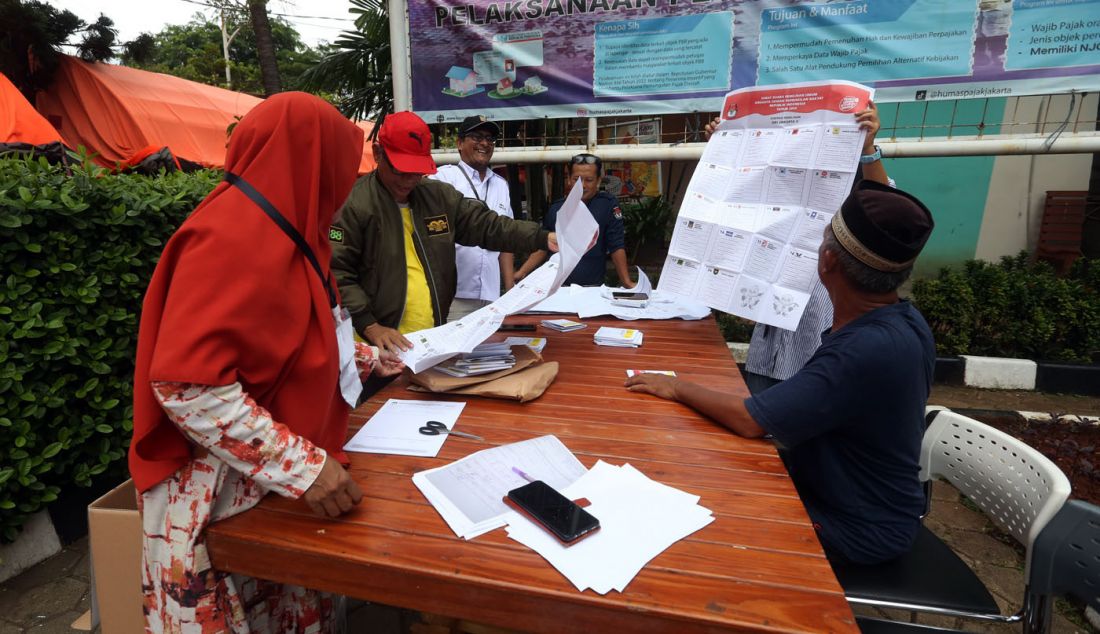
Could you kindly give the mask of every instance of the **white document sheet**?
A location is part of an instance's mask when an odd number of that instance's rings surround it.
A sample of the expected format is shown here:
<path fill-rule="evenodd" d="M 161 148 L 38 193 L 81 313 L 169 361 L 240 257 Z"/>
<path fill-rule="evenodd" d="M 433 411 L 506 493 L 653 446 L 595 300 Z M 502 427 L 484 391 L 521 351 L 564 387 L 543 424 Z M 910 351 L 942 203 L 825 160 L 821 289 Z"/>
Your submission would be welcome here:
<path fill-rule="evenodd" d="M 746 134 L 745 148 L 742 153 L 740 163 L 745 166 L 761 166 L 769 164 L 772 152 L 780 138 L 780 130 L 766 128 L 751 130 Z"/>
<path fill-rule="evenodd" d="M 675 238 L 671 244 L 669 252 L 679 256 L 701 261 L 707 252 L 714 228 L 714 224 L 686 218 L 679 218 L 676 225 Z"/>
<path fill-rule="evenodd" d="M 818 151 L 816 164 L 823 170 L 853 172 L 858 168 L 859 154 L 862 150 L 864 134 L 857 125 L 832 125 L 824 127 Z"/>
<path fill-rule="evenodd" d="M 822 240 L 825 228 L 831 221 L 833 214 L 810 209 L 803 209 L 791 239 L 791 245 L 810 250 L 815 250 Z"/>
<path fill-rule="evenodd" d="M 769 204 L 790 205 L 798 205 L 802 201 L 809 174 L 809 170 L 801 168 L 774 166 L 768 168 L 766 192 L 764 198 Z"/>
<path fill-rule="evenodd" d="M 805 292 L 810 292 L 817 277 L 818 256 L 816 251 L 805 250 L 792 246 L 787 246 L 785 256 L 777 284 L 784 287 Z"/>
<path fill-rule="evenodd" d="M 675 256 L 668 255 L 659 281 L 660 289 L 688 297 L 694 297 L 693 293 L 701 268 L 701 262 Z"/>
<path fill-rule="evenodd" d="M 733 312 L 732 307 L 734 293 L 739 275 L 729 270 L 708 265 L 704 268 L 704 272 L 700 277 L 698 295 L 706 301 L 708 305 L 715 306 L 725 312 Z"/>
<path fill-rule="evenodd" d="M 528 483 L 514 468 L 536 479 L 543 481 L 559 491 L 569 486 L 587 471 L 584 467 L 561 441 L 554 436 L 550 435 L 479 451 L 445 466 L 413 474 L 413 481 L 454 532 L 465 539 L 470 539 L 504 525 L 509 514 L 514 512 L 502 502 L 508 491 Z"/>
<path fill-rule="evenodd" d="M 731 165 L 736 163 L 740 154 L 745 133 L 742 129 L 727 129 L 715 132 L 704 151 L 701 161 L 708 163 L 722 165 Z"/>
<path fill-rule="evenodd" d="M 730 169 L 724 166 L 700 162 L 695 169 L 688 187 L 688 193 L 697 193 L 712 200 L 723 200 L 730 182 Z"/>
<path fill-rule="evenodd" d="M 808 167 L 813 156 L 813 151 L 822 126 L 816 125 L 793 127 L 787 128 L 782 131 L 773 153 L 771 164 L 792 167 Z"/>
<path fill-rule="evenodd" d="M 401 354 L 402 361 L 413 373 L 418 373 L 461 353 L 467 353 L 497 331 L 505 316 L 524 311 L 553 294 L 572 271 L 598 235 L 598 224 L 582 201 L 583 188 L 579 180 L 570 192 L 559 211 L 555 227 L 559 250 L 546 262 L 497 300 L 457 321 L 433 328 L 414 332 L 405 335 L 414 346 Z"/>
<path fill-rule="evenodd" d="M 724 200 L 732 202 L 752 203 L 763 202 L 765 180 L 768 171 L 766 167 L 742 167 L 731 171 L 730 182 Z"/>
<path fill-rule="evenodd" d="M 592 504 L 586 509 L 600 521 L 600 530 L 570 547 L 564 546 L 540 527 L 518 514 L 510 516 L 507 532 L 509 537 L 536 551 L 560 572 L 580 591 L 590 588 L 601 595 L 613 590 L 621 592 L 649 561 L 680 540 L 710 524 L 714 520 L 710 510 L 698 505 L 699 497 L 652 480 L 627 463 L 620 467 L 599 461 L 593 468 L 561 493 L 570 499 L 587 498 Z"/>
<path fill-rule="evenodd" d="M 800 319 L 816 274 L 816 254 L 825 228 L 851 190 L 865 133 L 857 126 L 854 117 L 875 94 L 869 87 L 845 81 L 825 81 L 744 88 L 727 93 L 722 112 L 737 114 L 722 121 L 708 143 L 677 218 L 668 257 L 662 270 L 659 289 L 736 315 L 781 328 L 795 329 Z"/>
<path fill-rule="evenodd" d="M 344 447 L 344 451 L 433 457 L 437 455 L 443 444 L 448 439 L 448 434 L 426 435 L 418 430 L 429 421 L 439 421 L 449 429 L 453 429 L 464 407 L 465 402 L 455 402 L 389 399 Z"/>

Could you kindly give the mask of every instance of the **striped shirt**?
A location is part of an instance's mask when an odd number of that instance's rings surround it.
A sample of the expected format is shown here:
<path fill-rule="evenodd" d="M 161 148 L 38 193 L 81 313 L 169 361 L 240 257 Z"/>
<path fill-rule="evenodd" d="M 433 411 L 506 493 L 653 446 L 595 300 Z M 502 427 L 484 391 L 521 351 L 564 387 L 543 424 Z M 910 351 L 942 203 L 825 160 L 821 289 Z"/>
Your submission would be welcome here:
<path fill-rule="evenodd" d="M 827 292 L 820 279 L 816 279 L 807 305 L 796 330 L 792 331 L 757 323 L 752 333 L 746 366 L 747 371 L 780 380 L 786 380 L 801 370 L 820 345 L 822 333 L 832 325 L 833 308 Z"/>

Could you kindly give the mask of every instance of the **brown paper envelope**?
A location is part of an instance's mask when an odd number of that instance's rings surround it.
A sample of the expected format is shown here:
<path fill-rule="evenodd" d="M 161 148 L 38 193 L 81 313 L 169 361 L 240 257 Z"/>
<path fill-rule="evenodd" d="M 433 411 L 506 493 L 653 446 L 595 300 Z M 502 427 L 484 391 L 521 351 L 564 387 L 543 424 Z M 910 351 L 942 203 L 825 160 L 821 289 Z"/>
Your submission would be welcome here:
<path fill-rule="evenodd" d="M 525 402 L 538 398 L 553 381 L 556 377 L 559 367 L 558 362 L 547 362 L 538 364 L 496 379 L 464 387 L 447 390 L 446 394 L 456 394 L 513 400 Z M 410 385 L 407 389 L 414 391 L 430 392 L 437 391 L 418 385 Z"/>
<path fill-rule="evenodd" d="M 411 382 L 434 392 L 449 392 L 456 389 L 486 382 L 520 371 L 542 361 L 541 356 L 525 345 L 520 344 L 511 347 L 512 352 L 516 359 L 516 365 L 510 368 L 482 375 L 467 377 L 454 377 L 432 368 L 410 376 Z"/>

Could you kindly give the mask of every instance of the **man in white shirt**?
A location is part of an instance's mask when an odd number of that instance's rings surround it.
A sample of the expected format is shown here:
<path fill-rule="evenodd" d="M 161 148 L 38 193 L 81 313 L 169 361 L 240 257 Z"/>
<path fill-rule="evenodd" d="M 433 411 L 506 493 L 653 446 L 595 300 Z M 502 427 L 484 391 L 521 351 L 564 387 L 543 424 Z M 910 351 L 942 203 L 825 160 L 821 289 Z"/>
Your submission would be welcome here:
<path fill-rule="evenodd" d="M 456 165 L 441 166 L 431 178 L 447 182 L 468 198 L 476 198 L 498 214 L 513 218 L 507 181 L 488 168 L 499 133 L 497 124 L 479 115 L 465 118 L 459 129 L 458 146 L 461 161 Z M 456 244 L 457 291 L 448 315 L 448 321 L 454 321 L 496 300 L 500 295 L 502 281 L 505 292 L 514 285 L 514 262 L 512 253 L 499 253 L 475 247 Z"/>

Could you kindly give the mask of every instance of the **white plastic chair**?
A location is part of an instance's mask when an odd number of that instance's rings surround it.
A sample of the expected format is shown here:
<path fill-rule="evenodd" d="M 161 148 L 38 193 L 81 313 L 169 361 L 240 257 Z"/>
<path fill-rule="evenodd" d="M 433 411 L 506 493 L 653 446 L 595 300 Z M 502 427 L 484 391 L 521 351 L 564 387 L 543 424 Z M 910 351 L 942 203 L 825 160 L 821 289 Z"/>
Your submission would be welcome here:
<path fill-rule="evenodd" d="M 939 413 L 926 431 L 922 444 L 921 480 L 942 477 L 965 495 L 1000 528 L 1010 534 L 1028 549 L 1024 576 L 1029 572 L 1032 545 L 1043 528 L 1063 505 L 1072 490 L 1069 481 L 1056 464 L 1028 445 L 1009 434 L 952 411 L 944 411 Z"/>
<path fill-rule="evenodd" d="M 973 501 L 992 521 L 1027 547 L 1027 565 L 1029 571 L 1032 544 L 1042 529 L 1062 506 L 1071 491 L 1068 479 L 1053 462 L 1018 439 L 982 423 L 949 410 L 937 411 L 923 438 L 920 464 L 922 481 L 942 477 Z M 1002 622 L 1020 622 L 1025 614 L 1002 615 L 989 592 L 969 567 L 938 538 L 923 526 L 913 549 L 896 560 L 872 566 L 838 565 L 834 569 L 850 603 Z"/>

